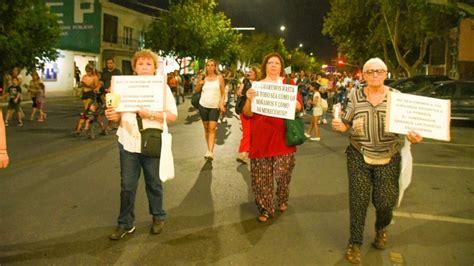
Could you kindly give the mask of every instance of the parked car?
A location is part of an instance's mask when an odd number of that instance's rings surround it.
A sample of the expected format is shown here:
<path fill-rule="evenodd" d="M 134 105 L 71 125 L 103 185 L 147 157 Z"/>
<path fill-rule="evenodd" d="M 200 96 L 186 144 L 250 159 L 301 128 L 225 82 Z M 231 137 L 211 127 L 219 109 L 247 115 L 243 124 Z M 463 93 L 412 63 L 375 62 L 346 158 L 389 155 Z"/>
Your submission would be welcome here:
<path fill-rule="evenodd" d="M 434 86 L 419 90 L 413 93 L 418 95 L 425 96 L 433 97 L 441 99 L 451 99 L 451 119 L 456 120 L 474 120 L 474 81 L 465 81 L 451 80 L 447 81 L 436 82 Z"/>
<path fill-rule="evenodd" d="M 412 77 L 398 80 L 393 82 L 387 85 L 398 90 L 405 93 L 412 93 L 419 90 L 424 89 L 427 87 L 432 87 L 435 82 L 447 80 L 451 80 L 449 77 L 441 75 L 418 75 Z"/>
<path fill-rule="evenodd" d="M 387 85 L 388 85 L 398 80 L 394 79 L 390 79 L 388 78 L 384 80 L 384 84 Z"/>

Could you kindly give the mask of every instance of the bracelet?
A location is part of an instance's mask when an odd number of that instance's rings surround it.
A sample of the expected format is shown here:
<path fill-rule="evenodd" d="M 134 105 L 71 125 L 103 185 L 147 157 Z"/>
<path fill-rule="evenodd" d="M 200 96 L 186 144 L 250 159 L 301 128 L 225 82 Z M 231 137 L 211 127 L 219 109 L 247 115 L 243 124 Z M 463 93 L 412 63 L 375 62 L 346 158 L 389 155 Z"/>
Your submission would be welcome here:
<path fill-rule="evenodd" d="M 149 119 L 151 120 L 155 120 L 155 113 L 152 111 L 150 111 L 150 115 Z"/>

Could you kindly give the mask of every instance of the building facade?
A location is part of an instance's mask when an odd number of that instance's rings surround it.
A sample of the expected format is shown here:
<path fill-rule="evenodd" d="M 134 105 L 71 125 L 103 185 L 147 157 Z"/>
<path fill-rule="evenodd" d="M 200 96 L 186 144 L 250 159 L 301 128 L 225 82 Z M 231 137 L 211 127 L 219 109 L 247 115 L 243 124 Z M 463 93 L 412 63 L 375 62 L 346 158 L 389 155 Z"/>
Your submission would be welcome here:
<path fill-rule="evenodd" d="M 145 40 L 144 34 L 149 24 L 160 17 L 166 10 L 154 6 L 130 5 L 132 1 L 94 0 L 45 0 L 45 4 L 49 7 L 51 12 L 58 15 L 58 21 L 62 29 L 61 40 L 58 48 L 59 56 L 55 62 L 47 62 L 41 74 L 49 93 L 64 95 L 69 95 L 74 92 L 76 67 L 80 70 L 81 75 L 85 74 L 85 65 L 91 64 L 100 71 L 105 65 L 106 58 L 114 58 L 116 66 L 124 74 L 132 74 L 131 60 L 135 52 L 143 48 Z"/>

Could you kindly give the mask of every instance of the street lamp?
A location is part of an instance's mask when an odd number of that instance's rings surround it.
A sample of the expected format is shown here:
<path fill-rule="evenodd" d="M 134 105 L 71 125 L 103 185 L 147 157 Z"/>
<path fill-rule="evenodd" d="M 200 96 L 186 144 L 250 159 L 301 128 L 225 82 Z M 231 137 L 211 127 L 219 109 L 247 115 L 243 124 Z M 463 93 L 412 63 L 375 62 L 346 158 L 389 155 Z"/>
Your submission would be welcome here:
<path fill-rule="evenodd" d="M 284 32 L 286 28 L 283 24 L 281 27 L 280 25 L 280 31 Z"/>
<path fill-rule="evenodd" d="M 301 44 L 300 42 L 299 47 L 302 48 L 303 46 L 302 42 Z"/>
<path fill-rule="evenodd" d="M 313 52 L 310 52 L 310 56 L 313 56 Z"/>

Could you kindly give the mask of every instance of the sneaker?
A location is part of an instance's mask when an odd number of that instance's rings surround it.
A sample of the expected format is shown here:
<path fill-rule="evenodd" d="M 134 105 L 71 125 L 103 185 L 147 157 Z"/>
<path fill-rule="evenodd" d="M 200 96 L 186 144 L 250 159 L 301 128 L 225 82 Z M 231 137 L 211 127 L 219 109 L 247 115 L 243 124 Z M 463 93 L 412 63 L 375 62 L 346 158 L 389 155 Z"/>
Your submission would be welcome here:
<path fill-rule="evenodd" d="M 304 133 L 304 134 L 306 138 L 310 138 L 310 135 L 306 133 Z"/>
<path fill-rule="evenodd" d="M 213 153 L 209 151 L 207 151 L 204 157 L 206 160 L 211 161 L 213 160 Z"/>
<path fill-rule="evenodd" d="M 107 129 L 106 131 L 105 129 L 101 131 L 100 135 L 108 135 Z"/>
<path fill-rule="evenodd" d="M 210 152 L 208 157 L 207 158 L 208 161 L 212 161 L 213 159 L 213 154 L 214 153 Z"/>
<path fill-rule="evenodd" d="M 386 229 L 378 229 L 380 230 L 376 230 L 376 235 L 374 240 L 371 245 L 377 249 L 378 249 L 382 250 L 386 248 L 387 237 L 387 233 Z"/>
<path fill-rule="evenodd" d="M 134 233 L 137 227 L 133 226 L 129 229 L 125 229 L 119 226 L 117 226 L 117 227 L 112 233 L 109 237 L 109 239 L 114 240 L 118 240 L 122 239 L 125 235 Z"/>
<path fill-rule="evenodd" d="M 361 263 L 361 259 L 360 246 L 356 244 L 348 244 L 347 249 L 345 256 L 348 261 L 353 264 L 359 264 Z"/>
<path fill-rule="evenodd" d="M 19 127 L 23 126 L 23 125 L 22 121 L 19 121 L 18 124 Z"/>
<path fill-rule="evenodd" d="M 318 137 L 314 137 L 316 138 L 310 138 L 311 141 L 320 141 L 320 138 Z"/>
<path fill-rule="evenodd" d="M 245 152 L 241 152 L 243 153 L 239 153 L 239 155 L 236 159 L 236 161 L 243 164 L 247 164 L 247 153 Z"/>
<path fill-rule="evenodd" d="M 154 217 L 153 219 L 153 223 L 151 227 L 150 232 L 153 234 L 160 234 L 163 230 L 164 224 L 164 220 L 156 220 Z"/>

